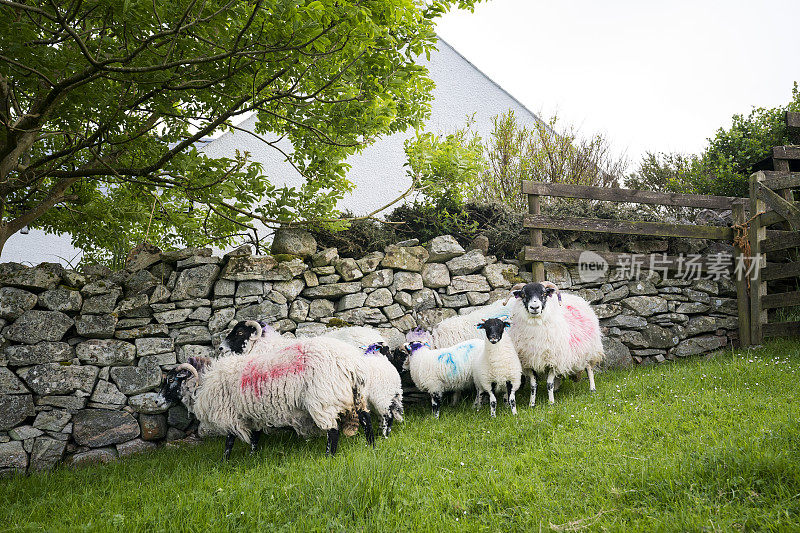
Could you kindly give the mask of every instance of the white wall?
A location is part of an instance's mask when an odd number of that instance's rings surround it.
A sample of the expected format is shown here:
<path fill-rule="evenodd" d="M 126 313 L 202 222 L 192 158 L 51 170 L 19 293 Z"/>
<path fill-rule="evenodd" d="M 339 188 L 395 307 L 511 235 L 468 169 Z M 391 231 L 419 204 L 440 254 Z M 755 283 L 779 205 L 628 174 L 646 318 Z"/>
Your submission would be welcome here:
<path fill-rule="evenodd" d="M 467 117 L 474 114 L 475 122 L 473 129 L 486 139 L 492 127 L 491 118 L 512 108 L 521 123 L 529 125 L 539 119 L 440 38 L 437 52 L 432 53 L 430 62 L 423 59 L 419 62 L 428 67 L 431 79 L 436 83 L 430 118 L 425 128 L 435 133 L 448 133 L 465 125 Z M 381 139 L 347 161 L 353 166 L 347 176 L 357 187 L 340 202 L 339 209 L 348 209 L 357 214 L 366 214 L 384 205 L 407 189 L 410 183 L 403 166 L 405 159 L 403 144 L 415 132 L 406 132 Z M 246 132 L 233 130 L 208 143 L 201 149 L 210 157 L 232 157 L 236 150 L 250 152 L 252 160 L 263 164 L 265 174 L 277 185 L 300 186 L 303 179 L 284 159 L 280 153 Z M 43 261 L 63 262 L 58 256 L 72 260 L 77 252 L 70 244 L 67 236 L 49 236 L 39 231 L 33 231 L 28 235 L 15 235 L 7 242 L 0 260 L 36 263 Z M 252 131 L 255 121 L 254 115 L 237 126 Z"/>

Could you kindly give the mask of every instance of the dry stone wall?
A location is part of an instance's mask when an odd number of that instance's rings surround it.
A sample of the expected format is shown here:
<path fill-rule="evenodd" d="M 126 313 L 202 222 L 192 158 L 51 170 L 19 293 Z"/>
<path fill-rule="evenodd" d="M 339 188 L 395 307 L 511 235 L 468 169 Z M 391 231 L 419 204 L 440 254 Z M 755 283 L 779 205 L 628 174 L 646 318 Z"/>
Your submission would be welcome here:
<path fill-rule="evenodd" d="M 381 329 L 392 346 L 401 344 L 404 332 L 418 325 L 429 327 L 444 319 L 505 297 L 513 283 L 530 280 L 530 273 L 520 271 L 517 261 L 486 257 L 481 249 L 465 250 L 451 236 L 441 236 L 422 246 L 412 239 L 358 259 L 340 258 L 335 248 L 318 251 L 309 234 L 294 232 L 276 241 L 272 256 L 252 256 L 247 245 L 223 257 L 212 256 L 210 249 L 189 249 L 165 253 L 141 253 L 122 272 L 91 265 L 78 272 L 48 263 L 32 268 L 10 262 L 0 266 L 0 473 L 48 470 L 60 462 L 75 464 L 105 462 L 193 435 L 197 425 L 183 407 L 160 404 L 156 391 L 164 371 L 194 355 L 213 356 L 225 330 L 242 319 L 266 319 L 286 335 L 306 336 L 320 334 L 329 326 L 367 324 Z M 640 280 L 614 279 L 614 271 L 591 283 L 581 283 L 576 269 L 546 263 L 547 278 L 591 301 L 601 319 L 610 366 L 647 364 L 713 351 L 732 341 L 736 327 L 734 290 L 729 280 L 669 280 L 650 272 Z M 419 325 L 411 309 L 418 309 Z"/>

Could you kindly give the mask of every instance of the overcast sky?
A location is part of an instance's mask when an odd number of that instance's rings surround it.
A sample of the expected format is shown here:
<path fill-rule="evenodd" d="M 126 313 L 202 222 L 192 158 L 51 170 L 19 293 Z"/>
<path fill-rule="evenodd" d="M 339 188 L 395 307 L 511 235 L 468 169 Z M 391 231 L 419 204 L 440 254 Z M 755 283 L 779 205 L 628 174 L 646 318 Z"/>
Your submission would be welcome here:
<path fill-rule="evenodd" d="M 558 115 L 587 133 L 601 132 L 607 135 L 618 151 L 625 151 L 634 162 L 646 151 L 700 152 L 718 127 L 729 125 L 733 113 L 748 113 L 752 106 L 774 107 L 789 102 L 793 81 L 800 81 L 800 0 L 729 1 L 566 0 L 545 2 L 541 0 L 487 0 L 472 13 L 455 10 L 438 22 L 438 34 L 532 111 Z"/>

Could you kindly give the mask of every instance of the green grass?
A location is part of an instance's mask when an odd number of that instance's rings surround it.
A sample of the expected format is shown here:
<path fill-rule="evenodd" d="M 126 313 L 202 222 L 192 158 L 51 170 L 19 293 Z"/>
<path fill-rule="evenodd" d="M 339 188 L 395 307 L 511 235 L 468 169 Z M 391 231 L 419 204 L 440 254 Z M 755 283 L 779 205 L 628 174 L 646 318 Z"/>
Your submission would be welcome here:
<path fill-rule="evenodd" d="M 337 457 L 325 458 L 323 438 L 306 442 L 286 434 L 265 439 L 261 451 L 252 457 L 238 443 L 228 464 L 221 463 L 222 443 L 218 438 L 194 447 L 166 448 L 109 465 L 57 471 L 0 481 L 0 530 L 121 530 L 172 531 L 229 530 L 490 531 L 588 530 L 641 531 L 759 530 L 786 531 L 800 529 L 800 459 L 799 408 L 800 342 L 776 341 L 759 350 L 724 352 L 714 357 L 597 375 L 598 393 L 590 396 L 586 382 L 564 384 L 553 407 L 541 401 L 533 411 L 527 407 L 527 390 L 518 396 L 523 406 L 515 419 L 503 404 L 496 420 L 489 419 L 487 406 L 476 415 L 466 403 L 457 408 L 444 408 L 438 421 L 429 416 L 426 409 L 412 409 L 388 441 L 379 440 L 377 450 L 366 449 L 362 436 L 342 440 Z"/>

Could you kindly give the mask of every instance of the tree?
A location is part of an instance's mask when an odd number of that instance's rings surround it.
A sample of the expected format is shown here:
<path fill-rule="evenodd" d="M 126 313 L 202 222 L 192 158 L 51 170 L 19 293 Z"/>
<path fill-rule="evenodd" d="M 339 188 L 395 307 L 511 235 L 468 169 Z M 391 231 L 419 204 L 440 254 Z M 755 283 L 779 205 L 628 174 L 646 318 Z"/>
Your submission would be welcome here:
<path fill-rule="evenodd" d="M 354 1 L 332 0 L 174 1 L 124 0 L 54 0 L 47 2 L 0 0 L 0 253 L 8 237 L 26 225 L 54 232 L 70 231 L 77 246 L 103 251 L 158 235 L 166 247 L 214 242 L 222 246 L 254 231 L 253 219 L 271 225 L 331 217 L 336 201 L 352 186 L 346 179 L 346 158 L 378 137 L 417 125 L 428 115 L 432 84 L 414 58 L 429 53 L 435 44 L 434 20 L 453 6 L 470 9 L 477 0 L 392 0 Z M 257 135 L 272 149 L 280 150 L 306 179 L 300 189 L 276 188 L 258 166 L 248 164 L 248 153 L 229 159 L 208 159 L 193 147 L 198 140 L 221 129 L 232 128 L 232 120 L 247 113 L 258 113 Z"/>
<path fill-rule="evenodd" d="M 485 148 L 488 161 L 488 168 L 481 178 L 473 196 L 477 200 L 493 200 L 511 206 L 516 212 L 527 211 L 527 199 L 521 192 L 522 181 L 526 180 L 604 186 L 617 185 L 627 165 L 625 158 L 615 156 L 608 140 L 600 134 L 582 138 L 573 126 L 559 127 L 556 115 L 546 122 L 538 121 L 530 128 L 520 125 L 512 109 L 493 119 L 493 131 Z"/>

